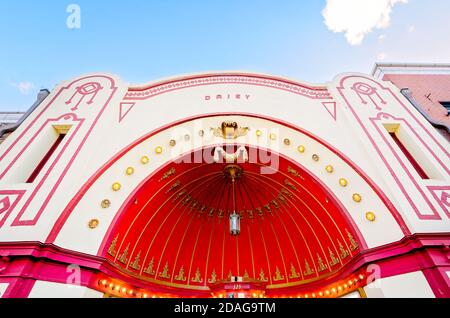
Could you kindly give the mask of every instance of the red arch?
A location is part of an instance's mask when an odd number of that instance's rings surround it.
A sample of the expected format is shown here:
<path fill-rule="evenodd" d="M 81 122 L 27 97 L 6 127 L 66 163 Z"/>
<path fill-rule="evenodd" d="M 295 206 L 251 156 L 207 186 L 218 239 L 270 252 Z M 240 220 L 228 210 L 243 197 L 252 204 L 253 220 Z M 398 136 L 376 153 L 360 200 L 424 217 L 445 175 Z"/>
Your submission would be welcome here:
<path fill-rule="evenodd" d="M 402 231 L 406 235 L 410 235 L 411 233 L 401 215 L 384 193 L 364 171 L 341 152 L 325 141 L 302 128 L 278 119 L 251 113 L 214 113 L 210 114 L 206 114 L 189 117 L 169 124 L 152 131 L 134 141 L 116 154 L 106 163 L 101 167 L 87 180 L 74 197 L 68 204 L 55 223 L 46 240 L 46 243 L 53 243 L 70 215 L 81 199 L 95 181 L 118 160 L 135 147 L 149 138 L 160 132 L 183 123 L 206 117 L 231 116 L 244 116 L 258 118 L 271 121 L 295 130 L 309 137 L 323 145 L 343 160 L 357 172 L 370 186 L 380 198 L 387 207 L 399 225 Z"/>

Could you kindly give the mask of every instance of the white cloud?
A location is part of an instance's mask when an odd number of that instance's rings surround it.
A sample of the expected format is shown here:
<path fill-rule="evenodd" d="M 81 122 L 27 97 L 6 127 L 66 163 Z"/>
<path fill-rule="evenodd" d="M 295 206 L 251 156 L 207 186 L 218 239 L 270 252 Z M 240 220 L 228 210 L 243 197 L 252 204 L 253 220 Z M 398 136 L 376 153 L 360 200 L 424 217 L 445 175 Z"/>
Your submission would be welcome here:
<path fill-rule="evenodd" d="M 378 41 L 384 41 L 386 37 L 384 34 L 380 34 L 382 35 L 379 35 L 378 39 L 380 40 Z"/>
<path fill-rule="evenodd" d="M 24 82 L 14 83 L 10 83 L 10 85 L 16 88 L 21 92 L 19 93 L 26 95 L 30 93 L 35 87 L 35 86 L 32 82 L 26 81 L 22 81 Z"/>
<path fill-rule="evenodd" d="M 352 45 L 360 45 L 366 35 L 376 29 L 383 29 L 389 26 L 392 9 L 397 3 L 407 3 L 409 0 L 327 0 L 327 4 L 325 8 L 322 12 L 327 27 L 332 31 L 337 33 L 344 32 L 347 40 Z"/>

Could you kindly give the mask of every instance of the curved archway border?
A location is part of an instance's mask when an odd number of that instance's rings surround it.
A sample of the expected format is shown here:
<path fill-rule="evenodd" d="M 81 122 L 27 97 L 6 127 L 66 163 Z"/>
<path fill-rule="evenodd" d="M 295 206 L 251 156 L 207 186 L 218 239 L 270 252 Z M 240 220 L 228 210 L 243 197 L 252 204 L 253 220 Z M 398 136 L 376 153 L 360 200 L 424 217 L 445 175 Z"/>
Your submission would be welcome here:
<path fill-rule="evenodd" d="M 321 144 L 335 154 L 353 169 L 374 191 L 381 200 L 386 206 L 400 227 L 401 231 L 405 236 L 411 234 L 404 220 L 398 211 L 386 195 L 364 171 L 350 159 L 337 149 L 332 146 L 325 141 L 306 130 L 287 122 L 278 119 L 251 113 L 230 113 L 224 112 L 222 113 L 212 113 L 193 116 L 166 125 L 152 131 L 134 141 L 120 151 L 101 167 L 87 180 L 74 197 L 68 204 L 55 223 L 46 240 L 46 243 L 53 243 L 70 215 L 78 203 L 94 182 L 118 160 L 135 147 L 156 134 L 175 126 L 198 119 L 210 117 L 229 116 L 246 116 L 271 121 L 281 125 L 285 126 L 305 135 Z"/>
<path fill-rule="evenodd" d="M 202 147 L 194 148 L 180 155 L 172 160 L 167 162 L 154 171 L 138 184 L 123 202 L 113 219 L 106 234 L 103 239 L 97 253 L 98 256 L 104 256 L 107 251 L 107 243 L 111 238 L 111 234 L 117 226 L 118 222 L 126 211 L 127 207 L 131 204 L 133 199 L 138 191 L 151 179 L 160 172 L 165 169 L 178 159 L 190 154 L 198 151 L 216 147 L 217 146 L 222 146 L 222 144 L 214 144 Z M 298 162 L 294 163 L 303 170 L 323 188 L 329 197 L 330 201 L 342 211 L 344 219 L 351 225 L 352 229 L 358 237 L 358 241 L 361 245 L 361 250 L 364 250 L 368 248 L 367 244 L 363 236 L 348 210 L 336 196 L 328 186 L 310 170 Z M 279 152 L 264 147 L 260 147 L 257 149 L 264 151 L 273 153 L 282 158 L 291 162 L 293 161 L 293 159 Z M 252 145 L 246 144 L 237 144 L 238 146 L 242 145 L 246 147 L 253 147 Z"/>

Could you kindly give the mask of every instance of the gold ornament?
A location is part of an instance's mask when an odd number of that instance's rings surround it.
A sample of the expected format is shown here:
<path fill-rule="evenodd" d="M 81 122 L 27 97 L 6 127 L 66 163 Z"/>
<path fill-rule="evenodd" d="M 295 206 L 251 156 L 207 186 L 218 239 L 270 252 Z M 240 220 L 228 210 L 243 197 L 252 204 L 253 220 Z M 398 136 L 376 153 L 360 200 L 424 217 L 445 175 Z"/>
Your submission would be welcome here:
<path fill-rule="evenodd" d="M 262 131 L 260 130 L 256 130 L 256 136 L 259 137 L 262 135 Z"/>
<path fill-rule="evenodd" d="M 314 273 L 314 270 L 312 269 L 311 268 L 308 262 L 308 261 L 305 260 L 305 268 L 304 275 L 307 276 L 308 276 Z"/>
<path fill-rule="evenodd" d="M 127 256 L 130 245 L 130 244 L 129 242 L 125 249 L 122 253 L 120 257 L 119 258 L 119 262 L 124 263 L 122 264 L 126 264 L 128 261 Z"/>
<path fill-rule="evenodd" d="M 274 281 L 279 281 L 284 280 L 284 275 L 281 275 L 281 273 L 278 267 L 276 267 L 275 276 L 273 278 Z"/>
<path fill-rule="evenodd" d="M 318 263 L 319 267 L 318 268 L 318 272 L 321 272 L 327 269 L 327 265 L 325 264 L 324 263 L 322 259 L 318 253 L 317 254 Z"/>
<path fill-rule="evenodd" d="M 144 271 L 144 273 L 146 273 L 150 275 L 154 275 L 155 273 L 154 268 L 153 270 L 154 262 L 154 258 L 153 256 L 149 263 L 147 267 Z"/>
<path fill-rule="evenodd" d="M 126 175 L 132 175 L 134 172 L 134 168 L 132 167 L 128 167 L 126 170 Z"/>
<path fill-rule="evenodd" d="M 161 146 L 157 146 L 155 149 L 155 153 L 157 154 L 161 154 L 163 152 L 163 148 Z"/>
<path fill-rule="evenodd" d="M 163 271 L 159 273 L 159 277 L 162 278 L 168 279 L 170 278 L 170 274 L 168 273 L 169 271 L 169 266 L 167 261 L 163 269 Z"/>
<path fill-rule="evenodd" d="M 239 125 L 235 122 L 222 122 L 221 127 L 215 128 L 211 128 L 215 137 L 220 137 L 226 139 L 236 139 L 239 137 L 244 136 L 248 133 L 249 129 L 248 127 L 239 127 Z"/>
<path fill-rule="evenodd" d="M 104 199 L 103 201 L 102 199 L 101 206 L 101 207 L 105 209 L 109 207 L 110 207 L 111 203 L 112 202 L 108 199 Z"/>
<path fill-rule="evenodd" d="M 199 136 L 202 137 L 203 137 L 205 133 L 204 130 L 200 130 L 199 132 Z"/>
<path fill-rule="evenodd" d="M 313 160 L 317 162 L 319 161 L 319 156 L 317 154 L 313 154 L 312 157 Z"/>
<path fill-rule="evenodd" d="M 111 243 L 111 244 L 108 250 L 108 254 L 114 257 L 116 254 L 115 248 L 116 246 L 119 235 L 117 235 L 113 240 Z"/>
<path fill-rule="evenodd" d="M 207 282 L 214 284 L 212 283 L 216 283 L 217 279 L 217 275 L 215 270 L 214 268 L 211 274 L 211 278 L 207 280 L 209 281 Z"/>
<path fill-rule="evenodd" d="M 176 145 L 176 141 L 172 139 L 172 140 L 169 141 L 169 145 L 172 147 L 174 147 Z"/>
<path fill-rule="evenodd" d="M 375 221 L 376 217 L 374 213 L 369 211 L 369 212 L 366 213 L 366 219 L 372 222 Z"/>
<path fill-rule="evenodd" d="M 290 279 L 295 279 L 300 277 L 299 275 L 296 271 L 296 269 L 292 263 L 290 264 L 291 266 L 290 265 L 291 274 L 289 276 Z"/>
<path fill-rule="evenodd" d="M 352 235 L 348 230 L 347 228 L 346 230 L 347 236 L 350 242 L 350 247 L 351 251 L 352 251 L 356 250 L 359 246 L 357 242 L 355 240 Z"/>
<path fill-rule="evenodd" d="M 180 270 L 179 271 L 178 275 L 177 275 L 173 278 L 178 281 L 186 281 L 186 277 L 184 275 L 184 266 L 181 266 Z"/>
<path fill-rule="evenodd" d="M 345 187 L 349 184 L 348 183 L 346 179 L 342 178 L 338 180 L 340 181 L 339 182 L 340 186 Z"/>
<path fill-rule="evenodd" d="M 272 140 L 276 140 L 276 134 L 274 133 L 270 133 L 269 138 Z"/>
<path fill-rule="evenodd" d="M 140 270 L 140 264 L 139 266 L 141 251 L 139 251 L 134 261 L 130 267 L 136 270 Z"/>
<path fill-rule="evenodd" d="M 287 147 L 288 146 L 291 144 L 290 139 L 286 138 L 285 140 L 284 138 L 284 143 Z"/>
<path fill-rule="evenodd" d="M 90 229 L 95 229 L 99 224 L 99 220 L 97 219 L 93 219 L 89 221 L 88 225 Z"/>
<path fill-rule="evenodd" d="M 200 283 L 204 282 L 203 281 L 203 279 L 201 277 L 201 273 L 199 268 L 197 268 L 196 272 L 194 277 L 191 278 L 191 282 Z"/>
<path fill-rule="evenodd" d="M 141 163 L 143 164 L 147 164 L 149 162 L 149 158 L 146 156 L 142 156 L 141 159 Z"/>
<path fill-rule="evenodd" d="M 358 203 L 361 202 L 362 199 L 360 194 L 356 193 L 354 193 L 352 197 L 354 201 Z"/>
<path fill-rule="evenodd" d="M 121 184 L 117 182 L 115 182 L 112 186 L 113 191 L 119 191 L 121 188 Z"/>
<path fill-rule="evenodd" d="M 305 152 L 305 147 L 303 145 L 299 145 L 301 146 L 297 146 L 299 147 L 297 148 L 298 152 L 303 153 Z"/>
<path fill-rule="evenodd" d="M 346 250 L 344 248 L 340 241 L 338 241 L 340 252 L 340 257 L 341 259 L 345 259 L 348 255 L 349 257 L 349 252 Z"/>
<path fill-rule="evenodd" d="M 262 268 L 261 268 L 259 276 L 259 279 L 258 280 L 262 282 L 267 282 L 268 280 L 265 276 L 265 274 Z"/>
<path fill-rule="evenodd" d="M 328 247 L 330 258 L 331 260 L 330 265 L 333 266 L 340 263 L 339 259 L 336 258 L 333 252 L 330 248 L 331 247 Z"/>
<path fill-rule="evenodd" d="M 325 170 L 329 173 L 333 173 L 334 169 L 333 166 L 329 165 L 328 164 L 325 168 Z"/>

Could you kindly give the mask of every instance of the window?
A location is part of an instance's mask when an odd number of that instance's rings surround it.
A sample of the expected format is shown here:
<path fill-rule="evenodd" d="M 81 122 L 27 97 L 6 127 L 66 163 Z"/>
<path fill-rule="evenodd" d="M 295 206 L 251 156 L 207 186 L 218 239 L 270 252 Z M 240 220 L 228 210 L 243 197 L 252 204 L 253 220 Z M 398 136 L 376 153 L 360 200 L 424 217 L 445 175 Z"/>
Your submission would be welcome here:
<path fill-rule="evenodd" d="M 408 150 L 398 137 L 396 133 L 397 132 L 389 132 L 389 134 L 393 140 L 397 145 L 408 160 L 422 179 L 429 179 L 428 175 L 426 173 L 410 152 Z"/>
<path fill-rule="evenodd" d="M 26 182 L 26 183 L 30 183 L 34 182 L 34 181 L 41 171 L 52 155 L 61 143 L 66 135 L 64 132 L 64 134 L 60 133 L 57 138 L 56 140 L 38 164 L 34 169 L 29 177 Z"/>
<path fill-rule="evenodd" d="M 446 108 L 447 112 L 447 116 L 449 116 L 450 114 L 450 101 L 446 101 L 444 102 L 440 102 L 441 105 L 445 108 Z"/>

